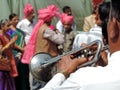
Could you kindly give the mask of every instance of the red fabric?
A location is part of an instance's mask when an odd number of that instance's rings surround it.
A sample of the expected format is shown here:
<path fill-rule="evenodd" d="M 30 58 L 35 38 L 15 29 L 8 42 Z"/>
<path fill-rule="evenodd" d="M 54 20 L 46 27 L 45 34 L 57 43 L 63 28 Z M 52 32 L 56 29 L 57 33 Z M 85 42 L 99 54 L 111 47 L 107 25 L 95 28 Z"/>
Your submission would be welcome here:
<path fill-rule="evenodd" d="M 92 0 L 93 7 L 94 6 L 96 6 L 104 2 L 104 0 Z"/>
<path fill-rule="evenodd" d="M 51 25 L 49 26 L 51 30 L 55 30 L 56 29 L 54 25 Z"/>
<path fill-rule="evenodd" d="M 18 76 L 18 74 L 15 61 L 14 58 L 12 51 L 12 49 L 10 48 L 8 49 L 7 49 L 4 51 L 10 60 L 11 62 L 12 70 L 10 71 L 12 76 L 14 77 Z M 9 41 L 6 40 L 4 36 L 5 35 L 0 35 L 0 39 L 3 44 L 4 47 Z M 10 38 L 9 39 L 10 41 Z"/>

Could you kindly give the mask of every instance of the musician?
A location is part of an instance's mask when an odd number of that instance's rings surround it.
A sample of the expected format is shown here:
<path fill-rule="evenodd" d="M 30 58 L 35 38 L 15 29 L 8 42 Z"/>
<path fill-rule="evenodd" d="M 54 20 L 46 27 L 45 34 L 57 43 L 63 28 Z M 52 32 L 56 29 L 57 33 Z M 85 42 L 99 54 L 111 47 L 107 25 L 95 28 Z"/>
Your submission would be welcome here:
<path fill-rule="evenodd" d="M 94 89 L 95 90 L 119 90 L 120 86 L 120 70 L 119 72 L 120 64 L 120 59 L 119 61 L 120 55 L 120 46 L 119 48 L 120 42 L 120 14 L 119 16 L 120 8 L 120 1 L 113 0 L 111 6 L 111 8 L 109 18 L 107 31 L 108 33 L 108 40 L 110 48 L 110 52 L 108 55 L 108 61 L 109 61 L 107 66 L 103 67 L 100 66 L 96 67 L 87 67 L 81 68 L 77 70 L 75 69 L 81 64 L 81 60 L 87 61 L 87 59 L 83 58 L 77 58 L 71 59 L 71 55 L 68 55 L 62 58 L 58 64 L 59 71 L 47 84 L 44 88 L 43 88 L 39 90 L 94 90 L 87 87 L 93 86 L 92 85 L 98 89 Z M 103 89 L 100 89 L 95 86 L 97 85 L 96 84 L 100 85 L 100 84 L 104 86 L 105 87 L 100 87 Z M 113 84 L 107 85 L 110 83 L 112 83 Z M 118 82 L 119 83 L 116 83 L 114 82 Z"/>

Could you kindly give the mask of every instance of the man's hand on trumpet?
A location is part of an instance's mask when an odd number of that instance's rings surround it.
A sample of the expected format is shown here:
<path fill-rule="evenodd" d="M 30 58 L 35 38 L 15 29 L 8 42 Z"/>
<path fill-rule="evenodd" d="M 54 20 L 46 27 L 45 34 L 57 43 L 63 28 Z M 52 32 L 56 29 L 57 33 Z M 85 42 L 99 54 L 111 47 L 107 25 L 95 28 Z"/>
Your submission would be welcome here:
<path fill-rule="evenodd" d="M 67 77 L 68 77 L 70 73 L 74 72 L 77 68 L 78 66 L 88 61 L 88 59 L 84 57 L 78 58 L 73 58 L 73 55 L 65 55 L 67 56 L 63 56 L 59 62 L 58 65 L 58 70 L 59 68 L 58 72 L 62 73 Z"/>
<path fill-rule="evenodd" d="M 107 53 L 106 51 L 101 51 L 100 53 L 100 57 L 96 64 L 96 66 L 106 66 L 108 64 Z"/>
<path fill-rule="evenodd" d="M 106 46 L 108 45 L 105 46 L 107 47 L 103 47 L 103 48 L 100 52 L 100 57 L 98 61 L 96 62 L 96 66 L 106 66 L 108 63 L 107 54 L 106 49 L 110 48 Z M 98 46 L 94 45 L 90 47 L 94 52 L 97 48 L 97 47 Z M 83 42 L 81 46 L 83 46 L 88 45 L 84 43 Z"/>
<path fill-rule="evenodd" d="M 63 73 L 64 74 L 66 78 L 70 75 L 70 73 L 74 72 L 77 68 L 78 66 L 82 65 L 82 64 L 87 62 L 93 59 L 92 58 L 91 56 L 89 57 L 74 58 L 73 59 L 73 55 L 66 55 L 65 57 L 64 55 L 58 63 L 58 67 L 57 65 L 58 69 L 59 74 L 60 73 Z M 96 62 L 96 66 L 104 66 L 108 64 L 107 55 L 108 54 L 104 51 L 100 52 L 100 59 Z"/>

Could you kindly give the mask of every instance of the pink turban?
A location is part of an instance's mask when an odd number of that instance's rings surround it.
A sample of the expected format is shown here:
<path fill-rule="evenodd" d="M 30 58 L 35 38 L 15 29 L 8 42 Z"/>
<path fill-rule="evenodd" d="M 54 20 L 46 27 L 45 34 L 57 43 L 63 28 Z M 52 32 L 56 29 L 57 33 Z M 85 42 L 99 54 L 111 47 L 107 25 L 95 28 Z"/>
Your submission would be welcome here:
<path fill-rule="evenodd" d="M 44 9 L 40 9 L 38 12 L 38 16 L 41 20 L 46 21 L 50 21 L 54 16 L 59 17 L 60 13 L 59 14 L 59 10 L 55 5 L 52 5 L 48 6 L 48 7 Z"/>
<path fill-rule="evenodd" d="M 34 12 L 34 9 L 32 5 L 28 3 L 25 5 L 24 12 L 24 17 L 26 17 L 30 15 L 30 14 Z"/>
<path fill-rule="evenodd" d="M 25 50 L 22 58 L 22 62 L 28 64 L 30 63 L 30 59 L 32 58 L 35 53 L 35 49 L 36 43 L 37 34 L 41 25 L 43 25 L 45 21 L 49 21 L 55 16 L 59 17 L 59 13 L 60 15 L 59 11 L 58 7 L 57 7 L 54 5 L 49 5 L 48 7 L 44 9 L 40 9 L 38 12 L 38 16 L 40 20 L 38 22 L 35 26 L 32 32 L 32 34 L 25 48 Z"/>
<path fill-rule="evenodd" d="M 61 16 L 61 21 L 63 25 L 65 21 L 66 22 L 70 24 L 72 24 L 74 17 L 69 15 L 69 17 L 67 14 L 63 13 Z"/>

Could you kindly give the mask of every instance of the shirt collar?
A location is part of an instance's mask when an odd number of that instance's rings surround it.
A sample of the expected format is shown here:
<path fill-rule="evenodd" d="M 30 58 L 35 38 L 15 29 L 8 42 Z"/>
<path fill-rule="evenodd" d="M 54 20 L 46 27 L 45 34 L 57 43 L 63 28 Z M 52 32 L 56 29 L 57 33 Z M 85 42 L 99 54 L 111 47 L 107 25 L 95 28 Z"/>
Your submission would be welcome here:
<path fill-rule="evenodd" d="M 120 51 L 117 51 L 115 52 L 110 55 L 110 53 L 108 53 L 108 59 L 109 61 L 114 60 L 114 59 L 119 60 L 118 57 L 119 56 L 120 58 Z"/>
<path fill-rule="evenodd" d="M 25 19 L 26 24 L 29 26 L 31 23 L 28 19 Z"/>

